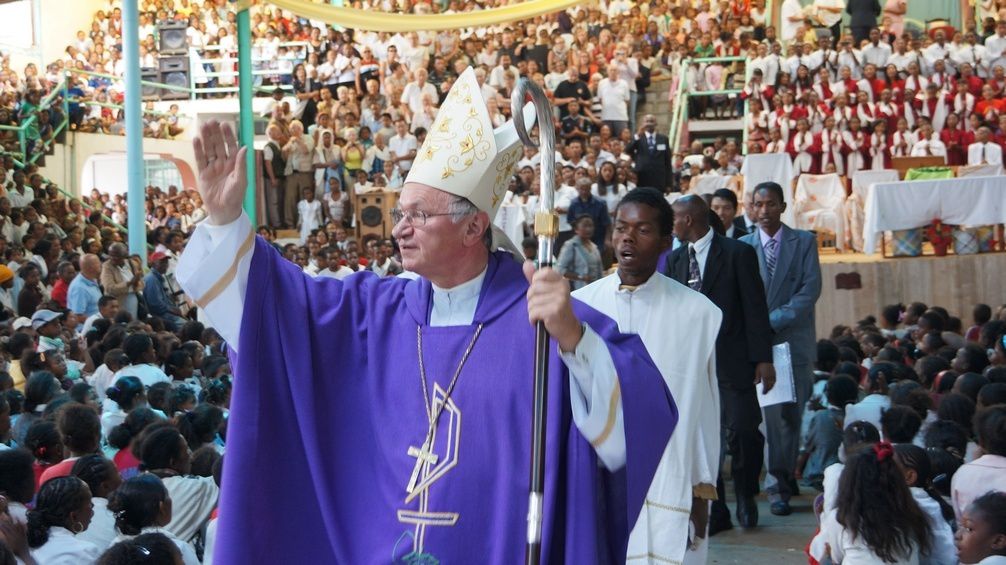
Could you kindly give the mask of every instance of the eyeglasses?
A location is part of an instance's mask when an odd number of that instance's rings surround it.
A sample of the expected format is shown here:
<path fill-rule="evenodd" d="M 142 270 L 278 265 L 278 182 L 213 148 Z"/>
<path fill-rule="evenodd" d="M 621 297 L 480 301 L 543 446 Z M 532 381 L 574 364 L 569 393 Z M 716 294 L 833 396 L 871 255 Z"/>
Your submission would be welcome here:
<path fill-rule="evenodd" d="M 397 207 L 391 210 L 390 215 L 395 226 L 406 218 L 407 223 L 415 227 L 421 227 L 426 224 L 428 218 L 442 216 L 450 216 L 454 213 L 430 213 L 420 210 L 403 210 Z"/>

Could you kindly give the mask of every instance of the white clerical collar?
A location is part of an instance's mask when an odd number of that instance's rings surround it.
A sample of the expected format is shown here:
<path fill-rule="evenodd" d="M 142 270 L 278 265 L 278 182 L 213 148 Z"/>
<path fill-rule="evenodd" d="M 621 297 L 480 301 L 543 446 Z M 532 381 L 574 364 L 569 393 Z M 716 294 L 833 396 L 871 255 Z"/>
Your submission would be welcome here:
<path fill-rule="evenodd" d="M 695 242 L 690 245 L 697 255 L 705 252 L 711 244 L 713 237 L 714 232 L 710 227 L 705 234 Z"/>
<path fill-rule="evenodd" d="M 487 272 L 488 265 L 474 278 L 451 288 L 443 288 L 431 283 L 433 291 L 430 319 L 430 326 L 470 325 L 473 321 L 483 283 Z"/>
<path fill-rule="evenodd" d="M 619 282 L 617 293 L 622 294 L 631 294 L 636 296 L 655 286 L 652 283 L 653 279 L 657 276 L 656 270 L 647 281 L 639 285 L 634 285 L 636 286 L 622 284 L 620 273 L 616 272 L 616 276 Z"/>

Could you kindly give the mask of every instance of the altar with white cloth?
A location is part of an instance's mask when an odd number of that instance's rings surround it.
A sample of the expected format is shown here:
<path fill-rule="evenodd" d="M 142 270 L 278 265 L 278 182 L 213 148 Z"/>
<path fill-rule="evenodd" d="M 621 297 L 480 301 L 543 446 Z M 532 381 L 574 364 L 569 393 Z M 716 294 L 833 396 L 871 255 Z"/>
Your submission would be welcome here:
<path fill-rule="evenodd" d="M 945 224 L 964 226 L 977 226 L 1006 223 L 1006 177 L 1002 176 L 968 177 L 962 178 L 875 183 L 867 195 L 863 231 L 864 253 L 875 253 L 879 236 L 884 231 L 913 229 L 929 225 L 937 218 Z"/>

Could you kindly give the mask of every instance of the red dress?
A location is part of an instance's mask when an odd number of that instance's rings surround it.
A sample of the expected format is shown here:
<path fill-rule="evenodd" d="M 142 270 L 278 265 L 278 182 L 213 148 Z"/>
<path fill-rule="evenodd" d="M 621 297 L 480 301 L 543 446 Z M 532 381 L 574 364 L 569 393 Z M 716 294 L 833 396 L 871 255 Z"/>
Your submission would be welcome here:
<path fill-rule="evenodd" d="M 944 128 L 939 135 L 941 141 L 946 145 L 947 151 L 947 165 L 954 166 L 966 165 L 967 161 L 965 150 L 966 137 L 964 132 L 958 129 L 952 130 Z M 957 144 L 952 148 L 951 143 Z"/>

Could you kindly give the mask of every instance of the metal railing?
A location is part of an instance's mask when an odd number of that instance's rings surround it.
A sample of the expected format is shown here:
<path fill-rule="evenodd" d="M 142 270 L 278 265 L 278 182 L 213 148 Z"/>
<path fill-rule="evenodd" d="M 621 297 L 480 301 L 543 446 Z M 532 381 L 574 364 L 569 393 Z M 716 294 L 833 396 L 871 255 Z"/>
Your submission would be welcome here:
<path fill-rule="evenodd" d="M 693 64 L 699 64 L 701 73 L 702 65 L 712 63 L 728 63 L 745 62 L 745 85 L 750 79 L 751 69 L 750 60 L 746 57 L 734 56 L 732 57 L 715 57 L 689 58 L 682 61 L 679 72 L 677 89 L 675 93 L 668 138 L 673 151 L 678 151 L 681 147 L 681 137 L 689 119 L 689 98 L 694 96 L 737 95 L 742 93 L 744 89 L 696 90 L 686 87 L 689 67 Z M 743 145 L 742 150 L 746 155 L 747 149 L 747 128 L 743 126 Z M 747 112 L 747 101 L 745 101 L 741 117 L 742 121 Z"/>
<path fill-rule="evenodd" d="M 69 122 L 69 112 L 67 96 L 67 80 L 64 76 L 59 83 L 53 87 L 49 93 L 39 101 L 38 107 L 17 126 L 0 125 L 0 131 L 13 131 L 17 134 L 20 151 L 16 153 L 3 151 L 3 155 L 18 155 L 24 163 L 31 164 L 36 162 L 49 148 L 51 144 L 59 134 L 68 128 Z M 29 139 L 29 132 L 30 128 L 37 125 L 41 111 L 50 109 L 55 99 L 61 95 L 61 101 L 63 118 L 52 131 L 50 140 L 42 140 L 40 136 L 35 139 Z"/>
<path fill-rule="evenodd" d="M 275 46 L 276 51 L 281 48 L 295 49 L 298 54 L 283 56 L 267 57 L 262 55 L 263 45 L 253 45 L 252 63 L 254 67 L 252 73 L 253 77 L 269 77 L 291 75 L 291 80 L 294 67 L 307 59 L 309 42 L 282 42 Z M 239 89 L 236 83 L 237 74 L 237 70 L 206 70 L 205 65 L 215 66 L 219 64 L 226 65 L 236 65 L 238 61 L 237 56 L 230 56 L 214 58 L 204 58 L 201 52 L 194 62 L 204 65 L 203 70 L 198 73 L 211 79 L 231 75 L 235 77 L 235 82 L 233 86 L 218 87 L 196 86 L 196 73 L 190 66 L 189 73 L 191 97 L 194 99 L 201 94 L 237 93 Z M 292 85 L 280 83 L 267 87 L 260 84 L 255 87 L 256 91 L 270 93 L 276 88 L 292 91 Z M 203 52 L 228 50 L 232 48 L 216 45 L 210 45 L 198 50 Z M 289 69 L 278 67 L 282 63 L 289 63 Z M 278 68 L 267 68 L 276 64 Z"/>

